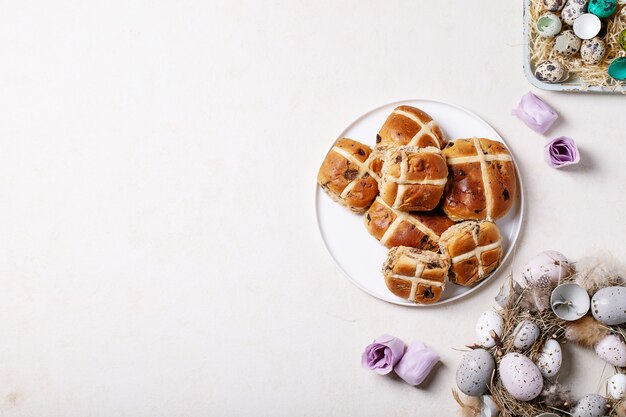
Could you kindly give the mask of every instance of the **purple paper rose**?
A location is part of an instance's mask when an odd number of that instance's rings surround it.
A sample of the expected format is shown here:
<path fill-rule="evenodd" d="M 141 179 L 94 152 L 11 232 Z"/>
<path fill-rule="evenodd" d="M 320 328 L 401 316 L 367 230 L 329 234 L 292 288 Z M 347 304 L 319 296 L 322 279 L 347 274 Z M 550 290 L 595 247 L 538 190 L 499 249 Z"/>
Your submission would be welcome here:
<path fill-rule="evenodd" d="M 532 93 L 530 92 L 523 96 L 517 108 L 513 110 L 513 114 L 522 120 L 530 128 L 539 133 L 545 133 L 554 123 L 559 116 L 553 108 Z"/>
<path fill-rule="evenodd" d="M 573 139 L 568 137 L 562 136 L 552 140 L 545 145 L 544 154 L 545 161 L 551 166 L 555 168 L 559 168 L 578 163 L 580 160 L 579 152 Z"/>
<path fill-rule="evenodd" d="M 435 365 L 439 362 L 440 358 L 438 354 L 418 340 L 414 340 L 409 346 L 406 352 L 394 369 L 397 375 L 409 384 L 415 386 L 421 384 L 431 372 Z"/>
<path fill-rule="evenodd" d="M 372 344 L 368 345 L 362 355 L 362 366 L 379 374 L 385 375 L 391 372 L 393 368 L 403 356 L 405 347 L 403 342 L 399 339 L 386 334 L 376 338 Z"/>

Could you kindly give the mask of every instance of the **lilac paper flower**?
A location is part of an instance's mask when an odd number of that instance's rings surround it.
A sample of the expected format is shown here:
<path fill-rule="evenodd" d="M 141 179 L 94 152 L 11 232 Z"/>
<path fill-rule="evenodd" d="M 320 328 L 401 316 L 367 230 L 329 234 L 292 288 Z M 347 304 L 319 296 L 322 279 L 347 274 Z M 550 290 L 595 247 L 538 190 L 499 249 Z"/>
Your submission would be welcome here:
<path fill-rule="evenodd" d="M 547 163 L 554 168 L 559 168 L 578 163 L 580 159 L 579 152 L 573 139 L 568 137 L 563 136 L 554 139 L 546 144 L 544 151 L 544 158 Z"/>
<path fill-rule="evenodd" d="M 512 113 L 522 120 L 527 126 L 539 133 L 545 133 L 554 123 L 559 116 L 553 108 L 532 93 L 530 92 L 523 96 L 518 106 Z"/>
<path fill-rule="evenodd" d="M 379 374 L 385 375 L 391 372 L 393 368 L 403 356 L 405 347 L 402 341 L 392 336 L 386 334 L 375 339 L 373 343 L 367 346 L 362 355 L 362 366 Z"/>
<path fill-rule="evenodd" d="M 438 354 L 418 340 L 414 340 L 409 346 L 405 354 L 395 368 L 396 374 L 409 384 L 415 386 L 421 384 L 431 372 L 435 365 L 439 362 L 440 358 Z"/>

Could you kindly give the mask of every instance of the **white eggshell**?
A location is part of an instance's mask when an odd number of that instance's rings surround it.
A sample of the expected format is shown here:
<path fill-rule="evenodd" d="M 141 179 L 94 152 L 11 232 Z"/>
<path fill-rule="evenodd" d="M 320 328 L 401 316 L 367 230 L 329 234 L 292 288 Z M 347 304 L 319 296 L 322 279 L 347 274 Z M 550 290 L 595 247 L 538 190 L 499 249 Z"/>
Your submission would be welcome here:
<path fill-rule="evenodd" d="M 551 287 L 557 284 L 559 280 L 569 275 L 570 269 L 570 263 L 564 255 L 556 251 L 546 251 L 537 255 L 528 262 L 524 268 L 523 277 L 526 283 L 530 287 L 543 287 L 541 288 Z"/>
<path fill-rule="evenodd" d="M 626 374 L 616 374 L 607 381 L 607 393 L 608 397 L 616 400 L 620 400 L 626 397 Z"/>
<path fill-rule="evenodd" d="M 617 335 L 609 335 L 604 338 L 596 345 L 595 350 L 599 357 L 611 365 L 618 367 L 626 367 L 626 345 Z"/>
<path fill-rule="evenodd" d="M 492 329 L 500 337 L 502 334 L 504 324 L 503 319 L 499 314 L 491 310 L 485 312 L 483 312 L 476 325 L 475 330 L 478 344 L 486 348 L 494 347 L 496 343 L 491 334 Z"/>
<path fill-rule="evenodd" d="M 571 412 L 573 417 L 600 417 L 604 416 L 607 411 L 606 404 L 606 399 L 599 395 L 594 394 L 590 394 L 582 398 L 573 409 Z"/>
<path fill-rule="evenodd" d="M 498 294 L 495 298 L 496 303 L 501 307 L 506 308 L 509 299 L 513 297 L 513 301 L 517 300 L 522 292 L 522 288 L 517 281 L 511 279 L 504 283 L 501 287 Z"/>
<path fill-rule="evenodd" d="M 591 303 L 593 316 L 597 321 L 610 326 L 626 323 L 626 287 L 613 286 L 601 289 L 593 296 Z"/>
<path fill-rule="evenodd" d="M 457 369 L 456 376 L 457 387 L 465 394 L 471 396 L 479 396 L 487 392 L 488 386 L 495 368 L 495 362 L 492 355 L 484 349 L 477 349 L 469 352 L 462 358 Z"/>
<path fill-rule="evenodd" d="M 540 330 L 538 326 L 533 322 L 529 320 L 524 320 L 518 324 L 514 330 L 514 347 L 523 351 L 529 349 L 534 343 L 538 338 L 540 334 Z"/>
<path fill-rule="evenodd" d="M 520 353 L 509 353 L 503 357 L 500 363 L 499 372 L 502 383 L 505 389 L 515 398 L 520 401 L 529 401 L 537 397 L 541 392 L 543 388 L 543 378 L 537 366 L 527 357 Z"/>
<path fill-rule="evenodd" d="M 480 397 L 481 407 L 481 413 L 480 417 L 497 417 L 499 414 L 499 410 L 497 406 L 493 400 L 492 396 L 488 395 L 484 395 Z"/>
<path fill-rule="evenodd" d="M 555 339 L 548 339 L 545 343 L 537 361 L 537 365 L 542 375 L 547 378 L 555 377 L 558 373 L 561 367 L 562 361 L 562 350 L 560 345 Z"/>

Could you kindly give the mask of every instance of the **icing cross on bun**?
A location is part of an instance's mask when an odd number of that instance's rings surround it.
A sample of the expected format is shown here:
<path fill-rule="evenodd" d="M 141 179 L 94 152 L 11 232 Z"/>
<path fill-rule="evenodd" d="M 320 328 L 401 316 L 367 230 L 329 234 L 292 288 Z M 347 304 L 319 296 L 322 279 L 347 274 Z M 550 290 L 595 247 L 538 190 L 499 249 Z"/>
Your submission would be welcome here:
<path fill-rule="evenodd" d="M 382 172 L 382 181 L 380 185 L 380 194 L 384 201 L 393 208 L 404 211 L 429 211 L 434 209 L 439 203 L 443 194 L 448 174 L 448 169 L 444 158 L 439 148 L 431 147 L 422 148 L 407 146 L 389 149 L 386 154 Z"/>
<path fill-rule="evenodd" d="M 371 148 L 364 144 L 347 138 L 342 138 L 337 141 L 324 160 L 319 170 L 317 180 L 322 189 L 334 200 L 355 212 L 364 212 L 371 204 L 378 194 L 378 182 L 380 178 L 369 169 L 370 159 L 372 152 Z"/>
<path fill-rule="evenodd" d="M 449 273 L 450 281 L 463 286 L 470 286 L 479 282 L 495 270 L 500 263 L 503 251 L 500 231 L 495 223 L 487 221 L 467 221 L 452 226 L 442 234 L 439 242 L 441 253 L 451 258 L 451 267 Z"/>
<path fill-rule="evenodd" d="M 459 139 L 449 143 L 443 151 L 450 173 L 442 205 L 444 212 L 452 219 L 456 221 L 469 220 L 496 220 L 506 215 L 513 205 L 515 199 L 517 188 L 515 168 L 511 154 L 501 142 L 480 138 Z"/>
<path fill-rule="evenodd" d="M 408 213 L 391 208 L 379 195 L 365 215 L 365 224 L 370 234 L 379 240 L 381 244 L 389 248 L 396 246 L 406 246 L 437 251 L 440 237 L 443 232 L 455 223 L 439 210 L 427 212 L 418 212 Z"/>
<path fill-rule="evenodd" d="M 449 257 L 436 253 L 408 247 L 400 246 L 391 249 L 385 262 L 382 270 L 388 289 L 397 296 L 419 304 L 433 304 L 439 300 L 445 287 L 445 281 L 450 265 Z"/>
<path fill-rule="evenodd" d="M 411 146 L 424 147 L 433 146 L 441 149 L 445 146 L 446 142 L 443 132 L 431 117 L 423 111 L 414 107 L 404 105 L 396 108 L 388 117 L 384 123 L 377 136 L 377 143 L 384 146 Z"/>

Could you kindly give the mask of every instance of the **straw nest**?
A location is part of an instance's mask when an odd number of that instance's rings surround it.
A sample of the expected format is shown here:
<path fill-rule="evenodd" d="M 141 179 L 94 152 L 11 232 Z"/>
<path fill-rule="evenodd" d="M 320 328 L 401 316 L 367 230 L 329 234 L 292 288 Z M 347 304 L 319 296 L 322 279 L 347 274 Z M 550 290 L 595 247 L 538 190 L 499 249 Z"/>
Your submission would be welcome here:
<path fill-rule="evenodd" d="M 607 20 L 607 33 L 604 39 L 607 48 L 607 52 L 602 62 L 596 65 L 588 65 L 583 62 L 579 54 L 569 57 L 558 54 L 553 49 L 554 39 L 540 36 L 537 31 L 537 20 L 548 11 L 544 9 L 542 0 L 531 0 L 530 11 L 530 38 L 529 45 L 532 68 L 547 60 L 554 60 L 563 64 L 568 68 L 571 75 L 578 77 L 583 89 L 591 87 L 605 87 L 611 90 L 616 90 L 626 93 L 626 82 L 617 81 L 608 75 L 608 67 L 615 58 L 626 56 L 626 52 L 620 47 L 619 36 L 622 30 L 626 29 L 626 0 L 619 1 L 617 12 Z"/>
<path fill-rule="evenodd" d="M 553 288 L 525 288 L 516 294 L 513 289 L 513 280 L 512 275 L 507 282 L 515 296 L 509 297 L 506 307 L 499 311 L 504 321 L 503 336 L 496 339 L 496 346 L 490 350 L 494 357 L 498 369 L 500 361 L 507 353 L 518 352 L 514 347 L 514 330 L 521 321 L 530 320 L 537 324 L 541 331 L 540 337 L 525 353 L 535 364 L 547 339 L 556 339 L 561 344 L 570 342 L 591 348 L 596 340 L 610 333 L 619 335 L 626 341 L 626 324 L 615 326 L 605 326 L 594 320 L 591 313 L 576 322 L 569 322 L 558 318 L 549 306 L 549 299 Z M 489 393 L 500 411 L 500 417 L 533 417 L 545 413 L 553 413 L 563 416 L 569 416 L 572 408 L 576 403 L 567 385 L 557 377 L 554 381 L 544 380 L 543 392 L 534 400 L 527 402 L 516 400 L 504 389 L 496 370 L 489 387 Z M 585 260 L 584 265 L 573 267 L 568 275 L 560 280 L 559 284 L 573 282 L 585 288 L 591 296 L 601 288 L 612 286 L 626 286 L 626 271 L 595 260 Z M 453 389 L 453 396 L 462 409 L 462 415 L 468 417 L 479 417 L 481 405 L 478 398 L 464 396 Z M 608 400 L 610 407 L 608 415 L 612 417 L 626 417 L 626 399 L 619 402 Z M 626 368 L 615 368 L 616 373 L 626 373 Z M 474 345 L 469 348 L 482 348 Z"/>

